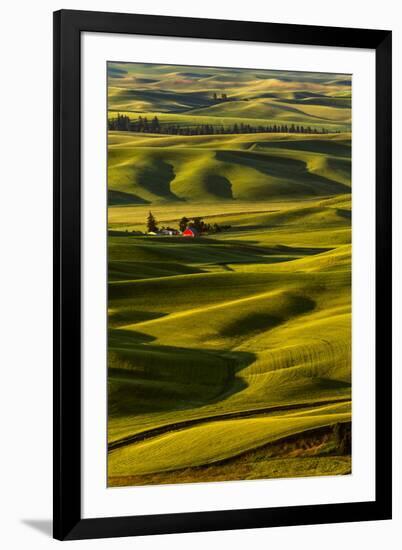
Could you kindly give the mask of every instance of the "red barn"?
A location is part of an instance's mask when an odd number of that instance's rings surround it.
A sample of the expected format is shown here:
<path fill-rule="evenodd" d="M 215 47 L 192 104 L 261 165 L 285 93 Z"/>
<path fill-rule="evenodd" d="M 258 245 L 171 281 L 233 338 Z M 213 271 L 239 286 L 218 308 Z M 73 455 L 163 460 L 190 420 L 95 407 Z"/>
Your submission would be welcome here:
<path fill-rule="evenodd" d="M 199 235 L 198 231 L 193 227 L 188 227 L 182 234 L 183 236 L 188 237 L 198 237 Z"/>

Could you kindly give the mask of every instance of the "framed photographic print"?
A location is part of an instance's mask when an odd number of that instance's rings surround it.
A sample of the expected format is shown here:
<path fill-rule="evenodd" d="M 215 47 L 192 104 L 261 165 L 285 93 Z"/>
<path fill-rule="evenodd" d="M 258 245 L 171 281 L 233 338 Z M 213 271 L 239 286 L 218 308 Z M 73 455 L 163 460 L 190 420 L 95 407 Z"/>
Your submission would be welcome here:
<path fill-rule="evenodd" d="M 391 517 L 391 31 L 384 31 L 61 10 L 54 14 L 54 497 L 54 536 L 60 540 L 386 519 Z"/>

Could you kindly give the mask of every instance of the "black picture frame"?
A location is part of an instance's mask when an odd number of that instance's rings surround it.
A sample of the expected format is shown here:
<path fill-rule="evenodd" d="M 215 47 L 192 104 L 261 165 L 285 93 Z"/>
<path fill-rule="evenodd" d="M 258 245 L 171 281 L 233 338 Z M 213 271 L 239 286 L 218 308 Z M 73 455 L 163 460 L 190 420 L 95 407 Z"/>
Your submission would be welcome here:
<path fill-rule="evenodd" d="M 392 132 L 391 109 L 391 31 L 173 17 L 62 10 L 54 13 L 54 532 L 54 537 L 63 540 L 268 527 L 390 519 L 392 507 L 391 420 L 391 185 L 391 140 Z M 80 174 L 81 168 L 81 105 L 81 56 L 80 41 L 82 32 L 133 34 L 323 46 L 373 49 L 376 56 L 376 352 L 376 496 L 375 501 L 350 503 L 166 514 L 82 519 L 81 510 L 81 200 Z"/>

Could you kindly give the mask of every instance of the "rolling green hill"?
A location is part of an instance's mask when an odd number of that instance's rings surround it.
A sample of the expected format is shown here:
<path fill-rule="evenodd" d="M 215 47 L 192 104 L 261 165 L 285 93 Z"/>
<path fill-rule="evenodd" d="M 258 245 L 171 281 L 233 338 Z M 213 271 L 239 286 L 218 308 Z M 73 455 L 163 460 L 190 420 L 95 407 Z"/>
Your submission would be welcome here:
<path fill-rule="evenodd" d="M 110 136 L 108 174 L 109 190 L 111 205 L 121 203 L 121 193 L 124 193 L 125 203 L 153 203 L 165 201 L 183 201 L 210 202 L 229 199 L 245 201 L 291 198 L 304 198 L 348 193 L 350 184 L 350 160 L 347 156 L 348 146 L 350 152 L 350 136 L 341 134 L 326 135 L 324 140 L 295 136 L 285 141 L 281 135 L 267 134 L 232 136 L 187 136 L 145 137 L 122 132 L 112 132 Z"/>
<path fill-rule="evenodd" d="M 349 194 L 336 199 L 319 199 L 308 204 L 276 203 L 273 213 L 228 213 L 232 229 L 213 238 L 190 240 L 179 237 L 146 237 L 125 235 L 109 237 L 109 269 L 112 274 L 109 285 L 109 374 L 110 393 L 109 442 L 129 441 L 109 453 L 109 484 L 125 484 L 130 477 L 134 483 L 169 482 L 167 471 L 218 463 L 231 456 L 225 472 L 235 478 L 239 470 L 231 461 L 234 457 L 294 434 L 302 434 L 313 427 L 333 426 L 350 421 L 350 311 L 350 219 L 338 213 L 340 204 L 344 212 L 350 204 Z M 348 471 L 344 456 L 335 469 L 326 456 L 315 464 L 323 464 L 314 473 Z M 133 435 L 165 426 L 167 430 L 143 443 L 129 443 Z M 238 415 L 230 421 L 236 447 L 231 446 L 232 432 L 224 429 L 227 423 L 214 418 L 229 414 Z M 214 442 L 207 457 L 198 452 L 205 438 Z M 257 421 L 243 416 L 266 409 L 275 409 Z M 343 231 L 345 244 L 333 245 L 332 236 Z M 295 405 L 304 407 L 298 422 L 292 421 Z M 273 465 L 269 459 L 264 470 L 259 462 L 259 475 L 264 477 Z M 226 211 L 226 202 L 215 205 L 211 219 L 217 219 L 216 208 Z M 188 429 L 168 428 L 179 422 L 190 422 Z M 183 480 L 196 480 L 198 473 L 188 471 Z M 318 414 L 323 406 L 328 407 L 328 414 Z M 144 461 L 142 452 L 156 458 Z M 313 242 L 303 236 L 310 233 L 314 236 Z M 195 428 L 191 423 L 195 419 L 202 420 Z M 118 207 L 121 216 L 128 207 Z M 203 468 L 199 475 L 205 480 L 206 472 Z M 148 207 L 138 206 L 143 215 Z M 302 468 L 291 462 L 288 468 Z M 274 407 L 283 407 L 279 416 Z"/>
<path fill-rule="evenodd" d="M 350 78 L 344 77 L 333 80 L 331 74 L 293 73 L 292 77 L 285 73 L 274 71 L 224 69 L 193 67 L 189 72 L 185 67 L 173 66 L 158 67 L 136 64 L 122 64 L 110 63 L 109 68 L 109 108 L 111 112 L 122 111 L 129 111 L 133 113 L 146 113 L 198 115 L 204 116 L 233 117 L 245 119 L 272 119 L 295 122 L 340 123 L 344 125 L 343 130 L 350 130 L 351 118 L 351 107 Z M 228 100 L 222 101 L 222 92 Z"/>
<path fill-rule="evenodd" d="M 342 475 L 351 473 L 351 88 L 349 75 L 337 75 L 138 64 L 109 63 L 109 116 L 119 112 L 131 117 L 156 115 L 162 124 L 276 124 L 285 121 L 333 128 L 332 134 L 255 133 L 192 135 L 175 135 L 111 131 L 108 135 L 108 486 L 326 475 Z M 181 217 L 202 217 L 205 223 L 227 228 L 197 237 L 146 235 L 146 220 L 150 210 L 160 226 L 178 227 Z M 229 100 L 218 99 L 223 92 Z"/>

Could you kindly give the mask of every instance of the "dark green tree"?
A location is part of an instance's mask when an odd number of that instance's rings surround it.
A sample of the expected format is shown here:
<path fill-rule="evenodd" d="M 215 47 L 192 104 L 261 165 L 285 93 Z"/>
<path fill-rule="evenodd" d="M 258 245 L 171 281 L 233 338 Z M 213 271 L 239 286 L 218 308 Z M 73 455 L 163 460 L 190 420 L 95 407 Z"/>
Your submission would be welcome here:
<path fill-rule="evenodd" d="M 202 233 L 205 225 L 201 217 L 194 217 L 191 223 L 190 222 L 190 226 L 195 228 L 199 233 Z"/>
<path fill-rule="evenodd" d="M 158 119 L 156 115 L 152 120 L 151 122 L 150 129 L 152 133 L 159 133 L 160 131 L 160 124 Z"/>
<path fill-rule="evenodd" d="M 157 222 L 154 216 L 150 210 L 147 220 L 147 228 L 148 232 L 157 232 L 158 230 Z"/>
<path fill-rule="evenodd" d="M 186 230 L 189 220 L 188 218 L 184 216 L 184 218 L 183 216 L 179 222 L 179 227 L 180 231 L 184 232 Z"/>

